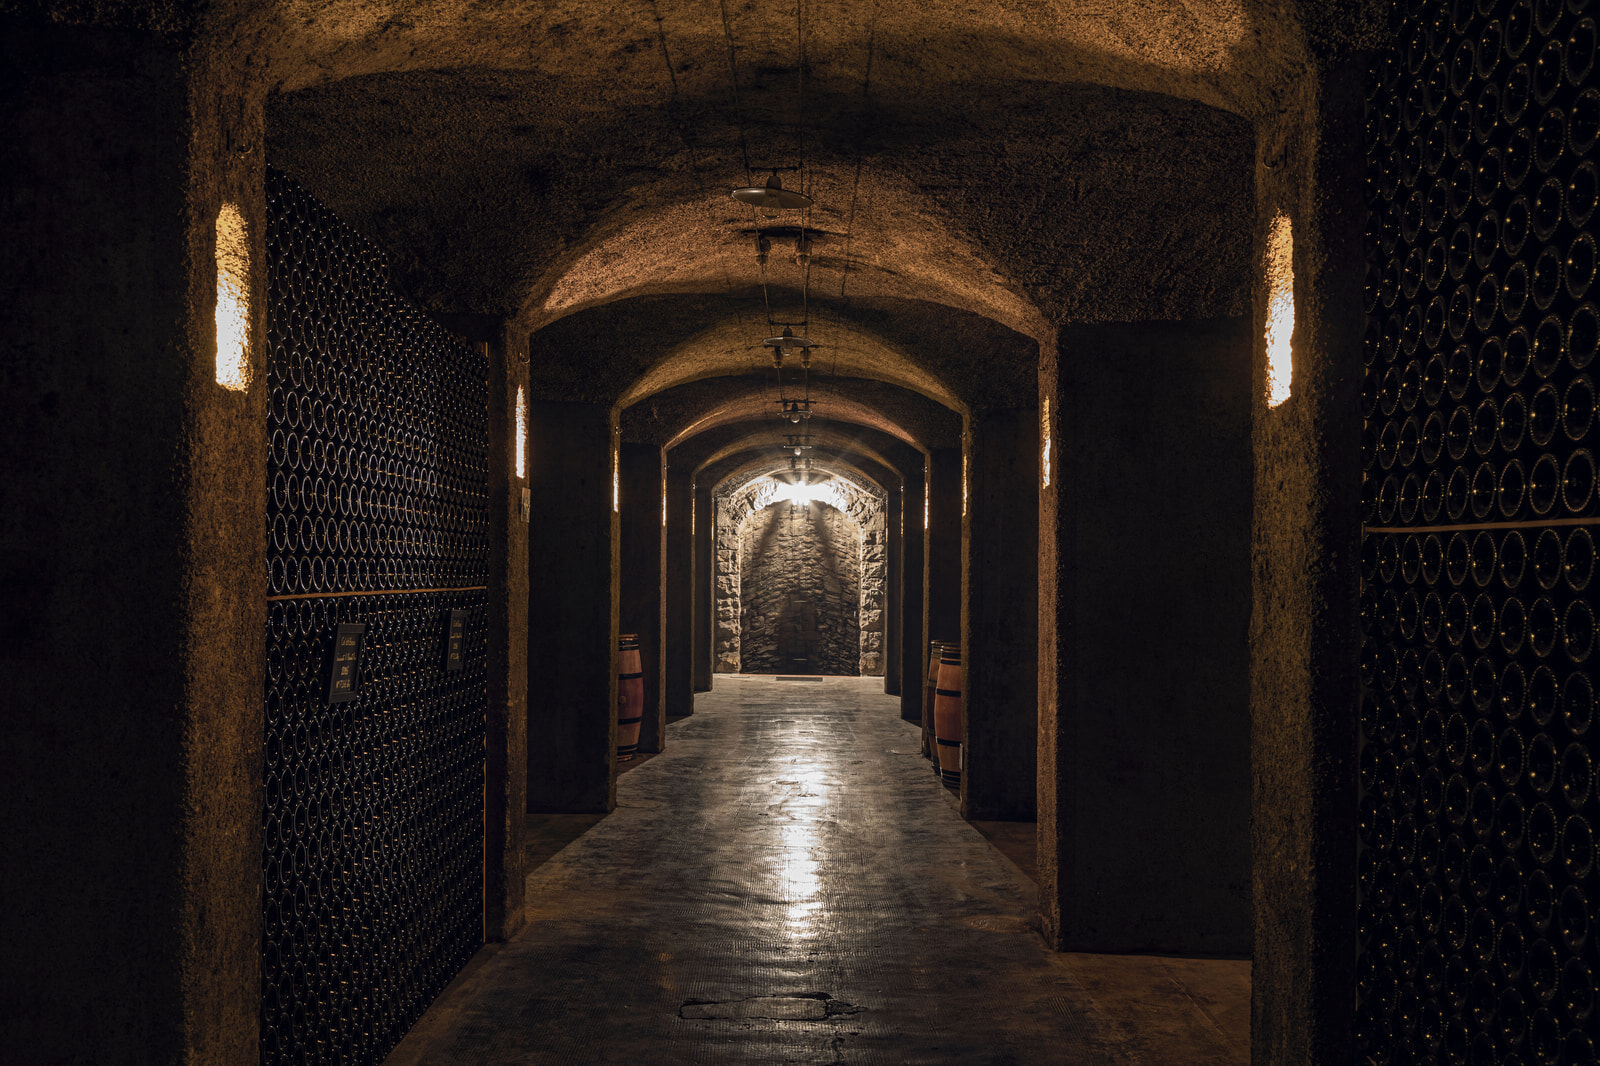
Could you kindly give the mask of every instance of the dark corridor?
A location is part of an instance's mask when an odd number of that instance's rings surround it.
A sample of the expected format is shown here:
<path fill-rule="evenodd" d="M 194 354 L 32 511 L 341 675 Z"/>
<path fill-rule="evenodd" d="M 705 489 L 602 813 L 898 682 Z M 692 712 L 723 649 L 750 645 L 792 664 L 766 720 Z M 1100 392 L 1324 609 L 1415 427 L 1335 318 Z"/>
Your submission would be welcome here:
<path fill-rule="evenodd" d="M 0 457 L 0 899 L 0 1061 L 105 1066 L 369 1063 L 411 1039 L 442 991 L 502 966 L 527 993 L 515 1041 L 468 1009 L 443 1047 L 532 1059 L 540 1039 L 604 1058 L 603 1008 L 716 1055 L 938 1062 L 964 1033 L 940 1008 L 997 1019 L 996 1056 L 1024 1062 L 1142 1047 L 1175 1025 L 1191 1048 L 1259 1064 L 1592 1063 L 1600 942 L 1593 720 L 1596 378 L 1597 12 L 1591 0 L 1029 0 L 488 4 L 457 0 L 0 0 Z M 948 793 L 917 754 L 931 643 L 954 644 L 942 718 L 962 768 Z M 1188 977 L 1211 958 L 1250 959 L 1248 1026 L 1209 1011 Z M 598 821 L 573 852 L 530 871 L 529 818 Z M 1035 876 L 1018 883 L 971 832 L 1001 822 L 1029 842 Z M 826 746 L 815 784 L 872 798 L 857 811 L 834 806 L 798 772 Z M 794 537 L 744 541 L 775 502 Z M 836 904 L 842 949 L 798 919 Z M 636 760 L 618 763 L 619 717 L 639 727 Z M 639 658 L 620 679 L 620 635 L 637 635 Z M 574 992 L 539 953 L 573 961 Z M 741 937 L 728 898 L 760 918 Z"/>

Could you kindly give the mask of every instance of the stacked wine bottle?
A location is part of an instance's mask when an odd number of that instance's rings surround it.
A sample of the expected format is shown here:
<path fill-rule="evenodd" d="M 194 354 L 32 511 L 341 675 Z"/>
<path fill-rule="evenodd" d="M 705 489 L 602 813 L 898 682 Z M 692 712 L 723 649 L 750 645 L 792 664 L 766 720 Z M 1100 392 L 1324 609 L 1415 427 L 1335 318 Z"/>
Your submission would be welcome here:
<path fill-rule="evenodd" d="M 1368 83 L 1363 497 L 1358 1003 L 1358 1048 L 1368 1062 L 1593 1063 L 1600 918 L 1597 913 L 1591 662 L 1599 662 L 1591 597 L 1600 511 L 1594 451 L 1600 316 L 1592 299 L 1600 92 L 1595 86 L 1596 23 L 1587 0 L 1409 0 L 1394 49 L 1376 62 Z"/>
<path fill-rule="evenodd" d="M 285 175 L 268 171 L 268 604 L 263 882 L 262 1063 L 376 1064 L 383 1059 L 481 943 L 484 731 L 487 655 L 487 458 L 485 362 L 392 292 L 382 256 Z M 336 628 L 365 625 L 352 700 L 329 700 Z M 446 670 L 445 643 L 453 612 L 462 629 L 460 669 Z"/>

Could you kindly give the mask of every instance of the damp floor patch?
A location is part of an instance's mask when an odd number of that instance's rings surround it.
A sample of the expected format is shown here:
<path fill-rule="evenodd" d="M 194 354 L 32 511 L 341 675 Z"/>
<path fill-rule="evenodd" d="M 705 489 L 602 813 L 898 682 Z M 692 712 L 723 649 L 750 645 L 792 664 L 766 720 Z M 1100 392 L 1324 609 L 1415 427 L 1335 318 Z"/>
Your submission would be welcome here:
<path fill-rule="evenodd" d="M 819 682 L 824 679 L 820 676 L 777 676 L 774 680 L 782 681 Z"/>
<path fill-rule="evenodd" d="M 785 996 L 760 996 L 719 1002 L 690 1000 L 682 1005 L 678 1016 L 687 1020 L 823 1020 L 831 1016 L 857 1013 L 856 1008 L 836 1000 L 824 993 Z"/>

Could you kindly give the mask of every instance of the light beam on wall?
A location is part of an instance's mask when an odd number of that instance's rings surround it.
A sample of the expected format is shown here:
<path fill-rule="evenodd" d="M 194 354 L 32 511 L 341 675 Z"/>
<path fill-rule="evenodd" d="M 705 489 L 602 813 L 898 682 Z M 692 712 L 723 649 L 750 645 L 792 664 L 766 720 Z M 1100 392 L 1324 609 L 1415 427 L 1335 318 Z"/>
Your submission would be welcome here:
<path fill-rule="evenodd" d="M 516 476 L 520 479 L 526 478 L 527 416 L 527 406 L 524 391 L 520 385 L 517 391 L 515 413 L 515 462 Z"/>
<path fill-rule="evenodd" d="M 620 513 L 620 442 L 614 438 L 612 451 L 613 513 Z"/>
<path fill-rule="evenodd" d="M 1266 260 L 1268 287 L 1268 310 L 1266 326 L 1267 364 L 1267 401 L 1269 408 L 1275 408 L 1287 400 L 1291 393 L 1293 367 L 1291 346 L 1294 323 L 1293 252 L 1292 223 L 1286 214 L 1279 213 L 1273 221 L 1269 237 Z"/>
<path fill-rule="evenodd" d="M 244 221 L 236 205 L 225 202 L 217 215 L 215 255 L 217 271 L 217 290 L 215 316 L 217 341 L 215 379 L 217 384 L 232 391 L 245 391 L 248 385 L 249 287 L 248 248 Z"/>

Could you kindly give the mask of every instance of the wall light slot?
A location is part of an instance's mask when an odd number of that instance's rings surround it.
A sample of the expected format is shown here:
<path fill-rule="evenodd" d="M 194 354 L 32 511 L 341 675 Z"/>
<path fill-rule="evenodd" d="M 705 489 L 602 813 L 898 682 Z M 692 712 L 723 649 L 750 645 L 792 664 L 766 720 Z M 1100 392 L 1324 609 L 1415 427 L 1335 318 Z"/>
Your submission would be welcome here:
<path fill-rule="evenodd" d="M 244 221 L 236 205 L 224 202 L 217 216 L 215 254 L 217 273 L 217 290 L 215 316 L 217 347 L 216 351 L 215 382 L 230 391 L 245 391 L 249 383 L 248 345 L 249 331 L 249 270 L 247 232 Z"/>
<path fill-rule="evenodd" d="M 1049 488 L 1051 484 L 1051 462 L 1052 440 L 1050 412 L 1050 396 L 1043 397 L 1041 416 L 1041 436 L 1042 440 L 1041 457 L 1042 484 L 1044 488 Z"/>
<path fill-rule="evenodd" d="M 1276 408 L 1290 397 L 1293 371 L 1292 346 L 1295 313 L 1294 296 L 1292 224 L 1288 216 L 1280 212 L 1273 221 L 1269 237 L 1266 260 L 1268 287 L 1268 309 L 1265 335 L 1267 351 L 1267 402 L 1269 408 Z"/>
<path fill-rule="evenodd" d="M 516 476 L 520 479 L 526 478 L 527 414 L 527 405 L 523 388 L 519 386 L 517 390 L 515 412 L 515 462 Z"/>

